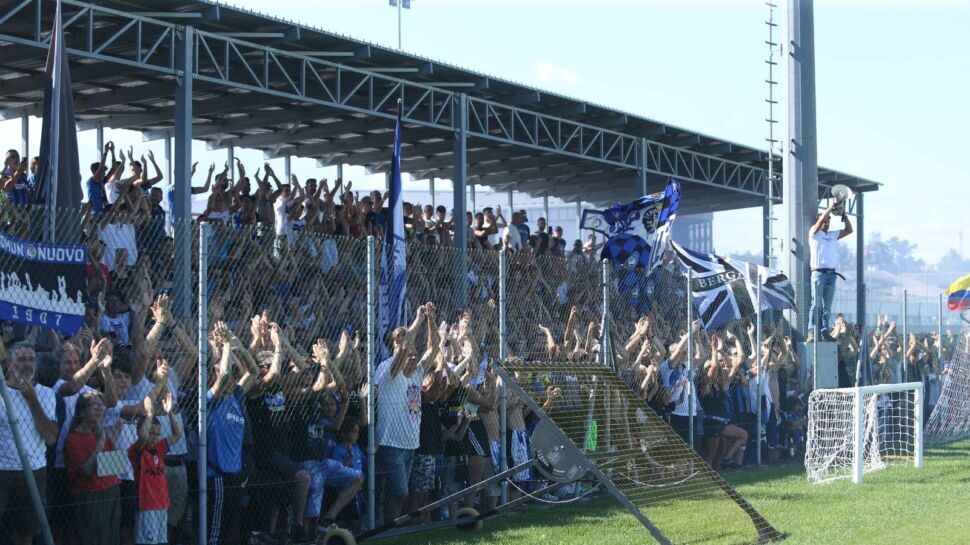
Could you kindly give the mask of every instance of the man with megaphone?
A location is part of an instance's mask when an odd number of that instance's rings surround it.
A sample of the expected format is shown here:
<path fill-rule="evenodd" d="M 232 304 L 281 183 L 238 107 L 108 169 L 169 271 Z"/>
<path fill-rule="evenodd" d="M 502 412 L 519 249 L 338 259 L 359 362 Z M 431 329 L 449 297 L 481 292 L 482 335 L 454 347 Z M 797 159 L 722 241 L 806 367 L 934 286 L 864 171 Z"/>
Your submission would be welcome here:
<path fill-rule="evenodd" d="M 852 234 L 852 226 L 844 212 L 841 199 L 833 199 L 825 211 L 819 215 L 809 232 L 809 246 L 811 254 L 812 284 L 812 302 L 810 311 L 808 341 L 811 342 L 818 338 L 826 341 L 829 331 L 829 318 L 836 287 L 836 277 L 845 278 L 836 271 L 838 263 L 837 241 Z M 841 212 L 843 227 L 840 231 L 829 232 L 831 214 L 838 208 Z M 816 328 L 816 322 L 820 322 L 820 335 Z"/>

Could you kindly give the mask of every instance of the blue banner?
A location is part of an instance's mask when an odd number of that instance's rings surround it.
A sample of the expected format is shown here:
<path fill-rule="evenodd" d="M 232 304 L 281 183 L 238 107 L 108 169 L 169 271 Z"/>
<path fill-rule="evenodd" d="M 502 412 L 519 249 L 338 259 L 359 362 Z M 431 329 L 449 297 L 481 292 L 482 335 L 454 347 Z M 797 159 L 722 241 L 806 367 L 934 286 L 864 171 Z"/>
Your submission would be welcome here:
<path fill-rule="evenodd" d="M 395 126 L 395 139 L 392 160 L 392 170 L 389 191 L 389 207 L 383 212 L 391 216 L 385 220 L 386 229 L 383 246 L 380 282 L 380 309 L 381 339 L 390 330 L 404 324 L 406 320 L 405 313 L 405 300 L 407 273 L 406 250 L 401 171 L 401 124 L 399 116 Z"/>
<path fill-rule="evenodd" d="M 0 275 L 0 319 L 58 330 L 66 335 L 73 335 L 82 326 L 85 309 L 84 293 L 86 285 L 87 248 L 82 245 L 58 245 L 22 240 L 0 232 L 0 262 L 4 265 Z"/>

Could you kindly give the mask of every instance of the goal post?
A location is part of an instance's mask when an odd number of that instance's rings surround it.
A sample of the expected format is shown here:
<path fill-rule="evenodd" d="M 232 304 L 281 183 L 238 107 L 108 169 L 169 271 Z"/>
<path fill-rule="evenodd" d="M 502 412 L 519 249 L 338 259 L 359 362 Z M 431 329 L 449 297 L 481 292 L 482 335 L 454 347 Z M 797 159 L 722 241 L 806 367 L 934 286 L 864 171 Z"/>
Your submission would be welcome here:
<path fill-rule="evenodd" d="M 917 468 L 922 467 L 924 435 L 923 430 L 923 384 L 918 382 L 836 389 L 819 389 L 812 392 L 809 399 L 808 427 L 805 463 L 808 480 L 813 483 L 822 483 L 850 477 L 854 483 L 861 483 L 865 473 L 882 469 L 888 466 L 912 463 Z"/>

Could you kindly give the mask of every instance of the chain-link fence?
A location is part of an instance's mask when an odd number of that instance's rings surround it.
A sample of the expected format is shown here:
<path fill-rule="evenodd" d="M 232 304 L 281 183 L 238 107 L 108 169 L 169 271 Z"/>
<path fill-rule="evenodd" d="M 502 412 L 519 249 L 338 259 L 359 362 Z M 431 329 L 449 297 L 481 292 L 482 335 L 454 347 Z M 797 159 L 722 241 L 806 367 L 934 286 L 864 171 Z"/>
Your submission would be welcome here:
<path fill-rule="evenodd" d="M 169 224 L 155 199 L 115 206 L 110 214 L 60 211 L 52 243 L 45 216 L 7 206 L 0 261 L 6 384 L 0 430 L 6 504 L 0 506 L 7 535 L 26 535 L 48 524 L 56 543 L 89 542 L 237 543 L 242 540 L 313 536 L 334 522 L 366 536 L 410 522 L 454 519 L 525 497 L 554 502 L 590 491 L 584 484 L 551 489 L 547 477 L 525 468 L 499 483 L 488 478 L 531 459 L 530 437 L 540 420 L 498 377 L 493 366 L 504 359 L 512 367 L 527 362 L 606 367 L 710 465 L 719 468 L 799 456 L 804 440 L 803 398 L 821 375 L 816 346 L 794 344 L 788 319 L 753 300 L 737 312 L 752 318 L 716 322 L 702 311 L 694 274 L 668 258 L 652 273 L 581 258 L 454 248 L 429 242 L 408 244 L 406 274 L 399 285 L 386 285 L 400 267 L 380 240 L 334 236 L 319 222 L 278 235 L 271 226 L 221 222 Z M 945 317 L 939 302 L 869 296 L 867 330 L 854 329 L 853 293 L 837 296 L 833 319 L 839 382 L 854 379 L 858 360 L 872 354 L 875 379 L 887 382 L 912 371 L 931 383 L 949 359 Z M 586 415 L 577 441 L 590 452 L 638 442 L 636 427 L 598 411 L 620 399 L 593 398 L 577 376 L 536 369 L 527 379 L 535 400 Z M 399 306 L 388 304 L 394 293 L 402 293 Z M 656 435 L 669 443 L 675 434 Z"/>

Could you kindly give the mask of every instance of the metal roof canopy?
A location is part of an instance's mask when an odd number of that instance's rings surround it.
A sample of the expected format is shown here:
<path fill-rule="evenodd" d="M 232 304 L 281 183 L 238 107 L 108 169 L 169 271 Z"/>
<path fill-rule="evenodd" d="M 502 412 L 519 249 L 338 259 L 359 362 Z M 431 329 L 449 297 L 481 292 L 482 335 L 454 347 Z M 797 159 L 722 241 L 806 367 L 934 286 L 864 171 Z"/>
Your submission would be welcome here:
<path fill-rule="evenodd" d="M 459 126 L 457 101 L 467 96 L 467 181 L 500 189 L 607 205 L 637 197 L 644 174 L 651 190 L 658 190 L 670 176 L 683 182 L 682 210 L 687 213 L 761 206 L 769 193 L 766 152 L 637 116 L 520 85 L 253 12 L 202 1 L 112 0 L 95 4 L 62 0 L 66 41 L 70 55 L 79 129 L 120 128 L 142 131 L 146 140 L 173 136 L 175 108 L 176 46 L 185 24 L 194 26 L 193 138 L 207 141 L 210 149 L 232 146 L 263 149 L 267 158 L 290 156 L 317 158 L 320 164 L 357 164 L 377 173 L 389 170 L 397 101 L 401 100 L 405 131 L 402 170 L 420 178 L 432 176 L 450 178 L 453 170 L 453 133 Z M 0 119 L 41 114 L 43 99 L 43 73 L 54 8 L 50 0 L 0 0 Z M 843 183 L 859 193 L 879 189 L 875 182 L 820 167 L 820 198 L 833 183 Z M 775 179 L 772 195 L 781 196 L 781 179 Z"/>

